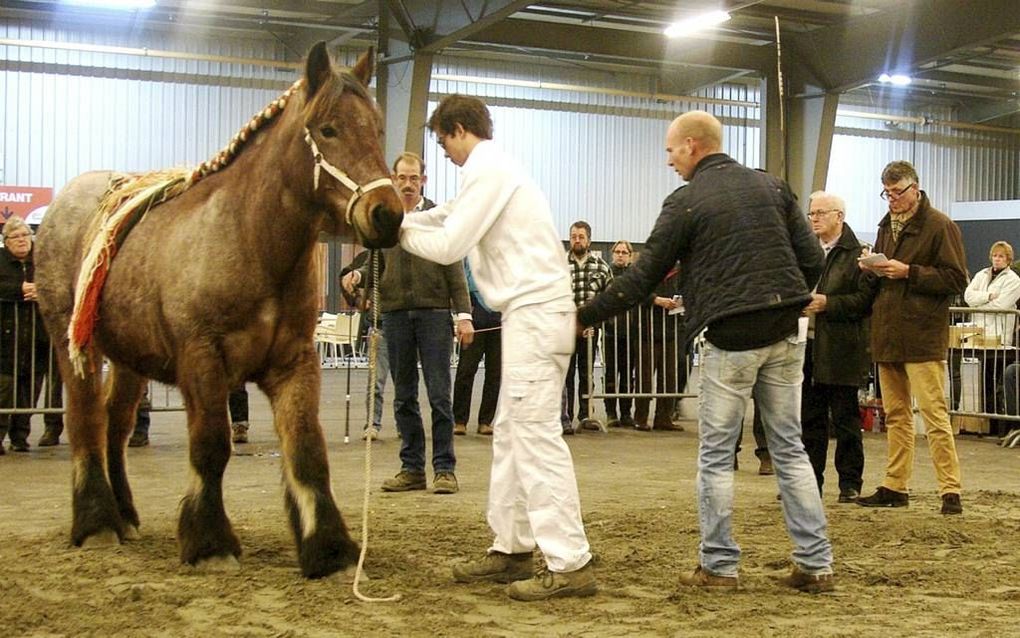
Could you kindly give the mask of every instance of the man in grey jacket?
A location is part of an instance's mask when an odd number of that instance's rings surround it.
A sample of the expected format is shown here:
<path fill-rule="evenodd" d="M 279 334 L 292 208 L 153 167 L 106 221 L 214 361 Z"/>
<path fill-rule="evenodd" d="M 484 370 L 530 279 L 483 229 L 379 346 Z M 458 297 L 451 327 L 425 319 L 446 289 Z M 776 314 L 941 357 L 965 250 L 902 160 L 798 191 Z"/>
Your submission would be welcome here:
<path fill-rule="evenodd" d="M 438 494 L 457 493 L 459 487 L 455 474 L 455 464 L 450 366 L 452 339 L 450 310 L 457 312 L 456 332 L 463 345 L 470 344 L 473 337 L 470 300 L 463 265 L 459 262 L 444 266 L 411 254 L 398 246 L 383 251 L 383 265 L 379 290 L 380 308 L 395 391 L 394 412 L 398 431 L 401 437 L 401 469 L 395 477 L 384 481 L 382 491 L 399 492 L 426 489 L 424 428 L 418 398 L 418 370 L 419 356 L 432 413 L 433 471 L 433 491 Z M 393 165 L 393 180 L 399 191 L 406 215 L 433 208 L 434 204 L 421 195 L 426 180 L 423 160 L 413 153 L 403 153 Z M 370 266 L 350 273 L 344 287 L 352 287 L 369 278 Z"/>

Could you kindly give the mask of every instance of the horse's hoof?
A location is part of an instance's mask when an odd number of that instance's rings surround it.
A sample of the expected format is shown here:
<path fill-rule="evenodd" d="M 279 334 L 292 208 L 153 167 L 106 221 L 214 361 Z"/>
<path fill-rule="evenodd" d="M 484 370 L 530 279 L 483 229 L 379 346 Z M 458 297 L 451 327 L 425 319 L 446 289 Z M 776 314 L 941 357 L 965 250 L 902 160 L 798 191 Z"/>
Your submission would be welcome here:
<path fill-rule="evenodd" d="M 237 558 L 231 554 L 224 556 L 214 556 L 200 560 L 194 565 L 198 570 L 209 573 L 218 573 L 240 571 L 240 564 Z"/>
<path fill-rule="evenodd" d="M 120 539 L 115 531 L 107 529 L 87 537 L 81 544 L 82 549 L 98 549 L 120 545 Z"/>
<path fill-rule="evenodd" d="M 132 541 L 139 540 L 141 537 L 140 533 L 137 527 L 132 524 L 126 524 L 123 538 L 128 541 Z"/>

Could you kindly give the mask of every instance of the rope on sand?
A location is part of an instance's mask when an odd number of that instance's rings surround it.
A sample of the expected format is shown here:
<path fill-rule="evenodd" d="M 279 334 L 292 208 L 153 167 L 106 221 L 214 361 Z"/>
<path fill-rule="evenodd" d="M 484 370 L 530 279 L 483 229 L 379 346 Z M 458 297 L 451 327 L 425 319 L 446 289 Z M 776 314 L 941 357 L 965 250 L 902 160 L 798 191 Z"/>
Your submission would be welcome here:
<path fill-rule="evenodd" d="M 363 567 L 369 543 L 369 506 L 371 471 L 371 453 L 373 441 L 373 436 L 364 436 L 365 444 L 365 460 L 364 487 L 362 509 L 362 522 L 361 549 L 353 584 L 353 593 L 360 600 L 364 602 L 395 602 L 401 600 L 402 596 L 398 593 L 388 597 L 379 598 L 369 597 L 362 594 L 359 589 L 359 583 L 363 573 Z M 372 321 L 375 328 L 369 338 L 369 357 L 368 404 L 369 410 L 374 405 L 375 385 L 377 374 L 377 363 L 379 312 L 378 285 L 379 279 L 379 250 L 373 250 L 371 254 L 373 284 L 372 301 Z M 366 428 L 372 426 L 366 423 Z"/>

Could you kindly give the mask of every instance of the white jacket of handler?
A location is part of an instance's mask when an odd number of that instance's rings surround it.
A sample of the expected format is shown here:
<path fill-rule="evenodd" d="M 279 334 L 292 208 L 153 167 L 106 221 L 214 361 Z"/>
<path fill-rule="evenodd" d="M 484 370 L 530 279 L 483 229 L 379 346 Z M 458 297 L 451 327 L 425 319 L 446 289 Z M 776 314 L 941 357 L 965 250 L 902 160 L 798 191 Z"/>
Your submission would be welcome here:
<path fill-rule="evenodd" d="M 492 120 L 484 103 L 476 98 L 453 95 L 443 98 L 427 123 L 449 160 L 461 168 L 461 188 L 454 199 L 431 210 L 404 217 L 401 245 L 406 251 L 444 265 L 467 257 L 480 293 L 489 308 L 503 313 L 502 333 L 503 359 L 501 393 L 494 422 L 493 453 L 487 520 L 496 538 L 484 558 L 454 566 L 453 575 L 458 582 L 509 582 L 508 596 L 518 600 L 541 600 L 554 597 L 593 595 L 597 590 L 590 549 L 581 518 L 579 498 L 570 450 L 561 436 L 560 403 L 566 369 L 574 347 L 575 313 L 568 271 L 546 197 L 515 161 L 492 143 Z M 544 556 L 547 568 L 535 573 L 532 553 L 536 545 Z"/>

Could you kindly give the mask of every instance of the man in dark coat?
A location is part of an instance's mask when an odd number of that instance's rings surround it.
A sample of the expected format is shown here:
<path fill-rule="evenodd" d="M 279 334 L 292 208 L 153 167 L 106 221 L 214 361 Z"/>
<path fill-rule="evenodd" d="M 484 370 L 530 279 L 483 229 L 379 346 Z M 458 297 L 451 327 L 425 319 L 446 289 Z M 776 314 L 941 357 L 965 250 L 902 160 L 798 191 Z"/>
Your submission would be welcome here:
<path fill-rule="evenodd" d="M 945 363 L 948 340 L 949 312 L 951 297 L 964 291 L 968 281 L 965 255 L 959 228 L 949 217 L 934 208 L 920 187 L 916 171 L 908 161 L 892 161 L 882 172 L 882 197 L 888 201 L 889 211 L 880 223 L 875 246 L 876 261 L 861 262 L 870 270 L 877 293 L 873 306 L 870 340 L 873 360 L 877 363 L 887 426 L 888 460 L 885 478 L 874 494 L 856 502 L 869 507 L 903 507 L 908 505 L 908 484 L 912 470 L 915 440 L 912 399 L 916 399 L 925 424 L 926 435 L 939 486 L 943 514 L 962 514 L 960 495 L 960 468 L 945 398 Z"/>
<path fill-rule="evenodd" d="M 826 254 L 825 266 L 806 312 L 810 318 L 802 391 L 802 424 L 804 445 L 812 464 L 820 492 L 823 485 L 828 446 L 830 417 L 836 440 L 835 465 L 838 474 L 840 503 L 852 503 L 859 497 L 863 478 L 864 456 L 858 400 L 858 390 L 868 372 L 870 361 L 867 346 L 866 316 L 870 309 L 872 290 L 857 263 L 862 248 L 850 226 L 845 223 L 845 202 L 839 197 L 820 190 L 809 197 L 811 227 Z"/>
<path fill-rule="evenodd" d="M 697 488 L 701 532 L 700 563 L 694 573 L 680 578 L 684 586 L 737 589 L 740 551 L 732 536 L 734 450 L 752 391 L 760 408 L 781 493 L 786 526 L 794 545 L 792 573 L 781 581 L 786 586 L 813 593 L 834 589 L 831 545 L 826 534 L 826 518 L 811 466 L 801 441 L 800 392 L 806 338 L 800 338 L 800 318 L 825 263 L 822 251 L 788 185 L 778 178 L 743 167 L 722 152 L 722 124 L 707 112 L 693 111 L 676 118 L 665 136 L 669 163 L 689 183 L 669 196 L 636 264 L 578 312 L 580 326 L 592 326 L 644 300 L 679 259 L 686 314 L 685 343 L 707 328 L 700 363 L 699 450 Z"/>

